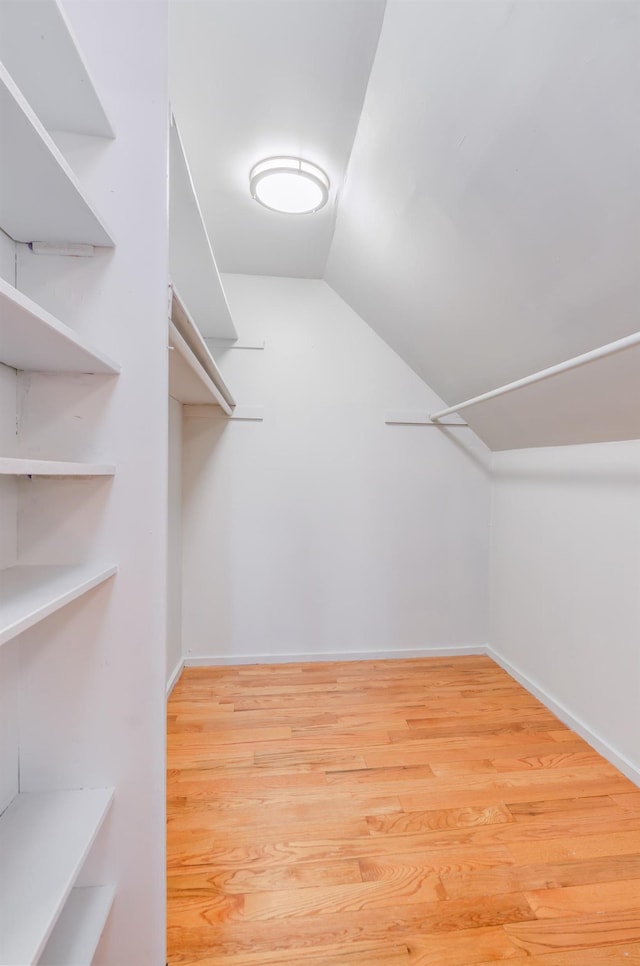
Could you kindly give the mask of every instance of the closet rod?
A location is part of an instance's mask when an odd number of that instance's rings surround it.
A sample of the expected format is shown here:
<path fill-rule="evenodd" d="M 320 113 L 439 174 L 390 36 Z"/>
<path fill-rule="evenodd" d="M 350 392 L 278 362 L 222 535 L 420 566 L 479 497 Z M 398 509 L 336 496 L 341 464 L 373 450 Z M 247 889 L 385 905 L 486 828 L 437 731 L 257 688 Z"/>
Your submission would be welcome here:
<path fill-rule="evenodd" d="M 430 419 L 435 422 L 449 415 L 459 412 L 464 409 L 503 395 L 597 360 L 640 345 L 640 332 L 638 332 L 577 356 L 563 362 L 547 368 L 447 408 L 430 415 Z"/>

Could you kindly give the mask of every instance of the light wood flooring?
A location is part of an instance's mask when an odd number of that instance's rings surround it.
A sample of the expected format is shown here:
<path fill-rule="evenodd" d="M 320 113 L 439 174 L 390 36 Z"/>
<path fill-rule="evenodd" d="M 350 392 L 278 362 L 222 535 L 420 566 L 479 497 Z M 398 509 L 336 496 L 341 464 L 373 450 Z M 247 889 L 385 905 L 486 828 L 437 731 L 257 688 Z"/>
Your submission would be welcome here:
<path fill-rule="evenodd" d="M 533 966 L 606 966 L 613 963 L 640 964 L 640 791 L 487 657 L 185 669 L 168 703 L 168 959 L 170 966 L 464 966 L 510 960 Z M 629 709 L 630 727 L 638 724 L 638 708 Z"/>

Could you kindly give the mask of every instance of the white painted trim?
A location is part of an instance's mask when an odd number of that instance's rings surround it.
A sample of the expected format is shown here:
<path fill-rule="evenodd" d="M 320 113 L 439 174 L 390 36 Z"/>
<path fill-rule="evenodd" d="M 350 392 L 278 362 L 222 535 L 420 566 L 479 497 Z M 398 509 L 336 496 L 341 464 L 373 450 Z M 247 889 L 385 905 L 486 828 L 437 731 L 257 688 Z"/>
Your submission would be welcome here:
<path fill-rule="evenodd" d="M 169 698 L 179 678 L 185 664 L 184 660 L 181 658 L 177 663 L 168 680 L 166 688 L 166 697 Z"/>
<path fill-rule="evenodd" d="M 183 663 L 186 667 L 226 666 L 256 664 L 308 663 L 315 662 L 404 659 L 434 657 L 477 655 L 486 653 L 485 645 L 457 645 L 449 647 L 445 646 L 432 648 L 416 649 L 360 651 L 299 654 L 278 654 L 262 655 L 258 654 L 228 655 L 185 656 Z"/>
<path fill-rule="evenodd" d="M 593 748 L 638 786 L 640 786 L 640 769 L 625 757 L 615 750 L 607 741 L 596 733 L 584 722 L 575 716 L 560 702 L 553 697 L 542 687 L 513 665 L 489 645 L 484 648 L 485 653 L 540 701 L 565 724 L 587 741 Z"/>

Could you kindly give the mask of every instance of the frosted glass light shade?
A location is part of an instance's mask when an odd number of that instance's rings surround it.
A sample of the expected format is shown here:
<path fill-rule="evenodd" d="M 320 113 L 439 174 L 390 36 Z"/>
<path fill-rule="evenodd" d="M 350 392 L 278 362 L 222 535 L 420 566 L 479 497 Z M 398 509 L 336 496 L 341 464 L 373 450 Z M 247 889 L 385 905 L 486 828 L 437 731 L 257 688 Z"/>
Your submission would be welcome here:
<path fill-rule="evenodd" d="M 322 169 L 311 163 L 294 157 L 274 157 L 258 162 L 250 171 L 250 189 L 252 197 L 265 207 L 275 211 L 293 214 L 313 213 L 323 207 L 328 200 L 329 186 L 329 179 Z"/>

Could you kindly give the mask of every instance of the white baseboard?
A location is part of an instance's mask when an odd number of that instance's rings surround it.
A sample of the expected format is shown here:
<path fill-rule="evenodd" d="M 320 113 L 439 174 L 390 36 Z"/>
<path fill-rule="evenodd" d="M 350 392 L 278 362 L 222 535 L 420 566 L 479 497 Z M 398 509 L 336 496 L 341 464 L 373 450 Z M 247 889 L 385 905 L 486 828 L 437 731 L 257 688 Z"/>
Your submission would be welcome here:
<path fill-rule="evenodd" d="M 537 698 L 565 724 L 587 741 L 590 745 L 627 777 L 640 787 L 640 769 L 624 756 L 618 752 L 603 738 L 595 732 L 583 721 L 575 716 L 560 702 L 553 697 L 542 687 L 513 665 L 488 644 L 483 651 L 518 682 Z"/>
<path fill-rule="evenodd" d="M 440 647 L 393 650 L 382 650 L 366 651 L 283 654 L 246 654 L 193 656 L 189 655 L 184 658 L 184 666 L 194 667 L 292 663 L 403 659 L 486 654 L 485 645 L 459 645 L 450 647 L 444 646 Z"/>
<path fill-rule="evenodd" d="M 167 698 L 170 696 L 179 678 L 185 664 L 184 659 L 180 658 L 168 680 L 166 688 L 166 694 Z"/>

